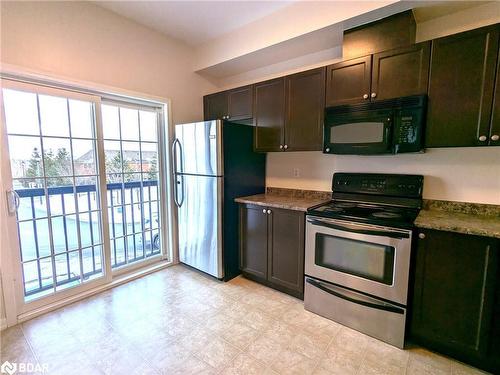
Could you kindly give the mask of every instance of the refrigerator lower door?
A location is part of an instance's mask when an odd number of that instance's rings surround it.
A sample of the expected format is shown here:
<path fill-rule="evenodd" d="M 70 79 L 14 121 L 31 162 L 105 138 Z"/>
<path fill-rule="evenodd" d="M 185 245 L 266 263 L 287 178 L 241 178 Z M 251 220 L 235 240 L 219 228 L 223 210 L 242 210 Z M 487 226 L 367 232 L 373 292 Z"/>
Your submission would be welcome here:
<path fill-rule="evenodd" d="M 223 176 L 222 149 L 222 121 L 218 120 L 193 123 L 181 124 L 175 126 L 175 140 L 172 146 L 173 149 L 174 167 L 176 173 L 202 175 Z"/>
<path fill-rule="evenodd" d="M 179 258 L 181 262 L 214 276 L 220 279 L 224 277 L 223 266 L 222 241 L 222 213 L 223 191 L 223 177 L 219 177 L 192 175 L 182 175 L 178 174 L 175 181 L 179 196 L 178 203 Z"/>

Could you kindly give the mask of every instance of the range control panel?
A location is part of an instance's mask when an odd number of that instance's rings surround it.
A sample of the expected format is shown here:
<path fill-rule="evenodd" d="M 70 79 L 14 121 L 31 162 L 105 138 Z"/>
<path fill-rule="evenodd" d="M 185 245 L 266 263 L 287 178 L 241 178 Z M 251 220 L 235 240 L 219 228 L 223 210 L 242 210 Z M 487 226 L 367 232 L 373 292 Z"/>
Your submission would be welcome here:
<path fill-rule="evenodd" d="M 400 197 L 406 197 L 419 198 L 422 196 L 423 182 L 423 176 L 419 175 L 390 174 L 346 173 L 335 173 L 333 177 L 332 186 L 332 191 L 337 192 L 352 193 L 371 194 Z"/>

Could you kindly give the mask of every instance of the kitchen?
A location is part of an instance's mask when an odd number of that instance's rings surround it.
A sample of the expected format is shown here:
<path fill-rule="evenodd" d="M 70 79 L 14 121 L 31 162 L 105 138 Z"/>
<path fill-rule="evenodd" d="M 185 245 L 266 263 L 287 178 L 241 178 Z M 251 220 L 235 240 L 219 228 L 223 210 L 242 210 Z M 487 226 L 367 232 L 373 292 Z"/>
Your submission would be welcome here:
<path fill-rule="evenodd" d="M 241 322 L 272 336 L 277 352 L 290 338 L 287 361 L 263 354 L 274 347 L 253 345 L 243 333 L 236 335 L 246 343 L 237 343 L 221 328 L 220 335 L 240 350 L 242 344 L 260 371 L 321 373 L 377 371 L 381 373 L 477 371 L 429 352 L 420 353 L 421 347 L 492 373 L 498 372 L 499 303 L 498 254 L 499 223 L 498 102 L 498 19 L 493 22 L 483 14 L 500 10 L 494 2 L 477 6 L 460 5 L 451 12 L 432 19 L 426 11 L 392 9 L 390 17 L 379 17 L 343 30 L 342 59 L 260 75 L 267 79 L 230 77 L 220 88 L 205 88 L 203 102 L 204 122 L 175 121 L 168 148 L 172 148 L 173 210 L 178 233 L 179 261 L 226 281 L 225 287 L 243 287 L 250 295 L 234 295 L 256 310 L 249 318 L 230 308 L 235 327 Z M 361 361 L 342 368 L 342 358 L 320 340 L 308 347 L 284 328 L 298 326 L 305 316 L 310 326 L 304 330 L 332 330 L 329 340 L 343 346 L 376 347 L 389 353 L 390 361 Z M 176 271 L 173 277 L 214 292 L 211 279 L 184 266 L 185 276 Z M 197 346 L 195 358 L 220 371 L 229 361 Z M 274 328 L 259 326 L 262 308 L 279 321 Z M 221 346 L 209 346 L 225 353 L 232 360 L 242 355 Z M 181 298 L 178 310 L 193 315 L 192 307 Z M 463 20 L 468 15 L 484 21 L 473 28 Z M 246 373 L 240 362 L 240 367 L 226 372 Z M 402 356 L 404 365 L 390 362 Z M 194 332 L 178 334 L 193 339 Z M 383 340 L 393 346 L 376 346 Z"/>

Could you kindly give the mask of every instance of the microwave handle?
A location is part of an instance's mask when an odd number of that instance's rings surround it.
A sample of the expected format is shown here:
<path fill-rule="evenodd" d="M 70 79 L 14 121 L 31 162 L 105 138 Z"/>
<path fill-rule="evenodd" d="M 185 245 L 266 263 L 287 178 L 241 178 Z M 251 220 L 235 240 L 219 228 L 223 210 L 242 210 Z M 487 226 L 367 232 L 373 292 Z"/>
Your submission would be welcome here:
<path fill-rule="evenodd" d="M 376 303 L 369 301 L 367 297 L 366 300 L 362 299 L 357 299 L 342 293 L 326 286 L 322 283 L 318 281 L 308 278 L 306 278 L 306 282 L 319 289 L 334 296 L 356 304 L 372 308 L 399 314 L 404 314 L 404 310 L 396 306 L 390 305 L 383 303 Z"/>
<path fill-rule="evenodd" d="M 312 224 L 327 227 L 333 229 L 342 230 L 355 233 L 371 235 L 382 236 L 394 238 L 408 238 L 410 237 L 409 233 L 401 232 L 386 231 L 374 229 L 364 229 L 356 228 L 351 226 L 327 222 L 321 220 L 313 219 L 308 218 L 307 221 Z"/>

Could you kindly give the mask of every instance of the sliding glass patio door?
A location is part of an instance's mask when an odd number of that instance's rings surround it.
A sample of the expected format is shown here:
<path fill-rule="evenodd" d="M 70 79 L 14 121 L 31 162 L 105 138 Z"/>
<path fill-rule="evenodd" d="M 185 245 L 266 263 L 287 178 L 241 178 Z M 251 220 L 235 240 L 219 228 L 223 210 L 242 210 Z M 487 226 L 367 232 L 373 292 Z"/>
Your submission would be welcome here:
<path fill-rule="evenodd" d="M 19 304 L 27 311 L 112 281 L 113 273 L 122 273 L 147 261 L 159 260 L 164 255 L 162 244 L 163 232 L 161 202 L 162 152 L 161 148 L 160 113 L 158 109 L 111 102 L 102 103 L 102 97 L 10 81 L 2 81 L 4 120 L 2 147 L 8 147 L 12 189 L 8 196 L 18 205 L 15 216 L 19 248 L 12 254 L 18 266 L 18 289 Z"/>
<path fill-rule="evenodd" d="M 102 107 L 103 139 L 106 170 L 107 194 L 111 258 L 111 265 L 113 269 L 123 267 L 154 256 L 161 253 L 161 227 L 159 177 L 159 143 L 158 112 L 130 106 L 125 106 L 107 101 Z"/>

